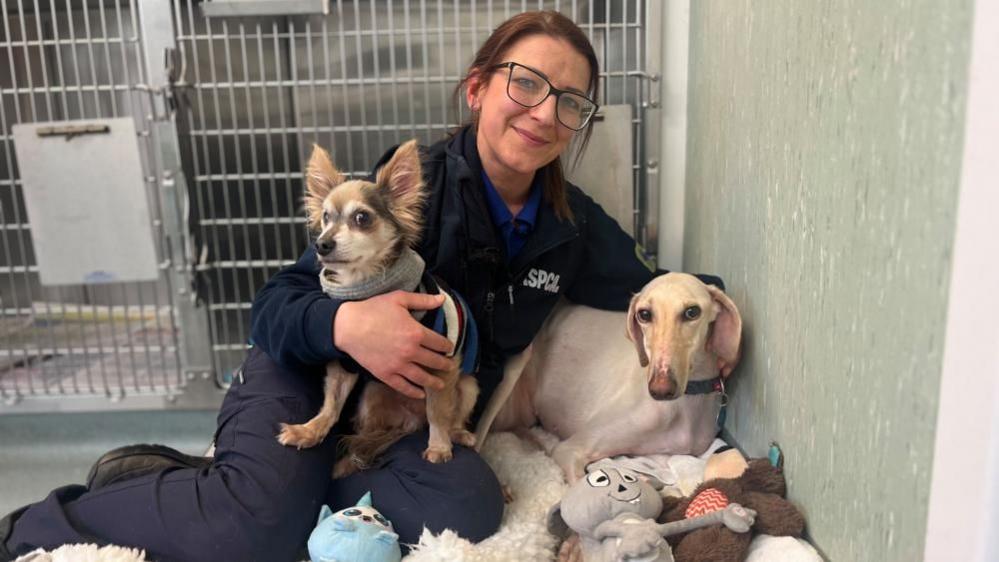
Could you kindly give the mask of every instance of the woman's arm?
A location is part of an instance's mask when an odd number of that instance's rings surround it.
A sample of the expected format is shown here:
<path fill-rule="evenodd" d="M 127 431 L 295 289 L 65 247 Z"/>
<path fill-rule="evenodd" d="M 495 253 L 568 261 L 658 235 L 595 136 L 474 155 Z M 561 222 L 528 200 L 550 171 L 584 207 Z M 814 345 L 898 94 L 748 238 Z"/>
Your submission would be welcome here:
<path fill-rule="evenodd" d="M 296 263 L 277 272 L 256 295 L 251 312 L 251 336 L 253 344 L 259 347 L 281 365 L 292 368 L 320 365 L 344 356 L 334 345 L 333 332 L 333 322 L 341 303 L 326 296 L 320 287 L 318 275 L 320 270 L 314 248 L 309 247 Z"/>
<path fill-rule="evenodd" d="M 574 302 L 608 310 L 627 310 L 630 298 L 655 276 L 669 272 L 665 270 L 655 270 L 643 259 L 641 246 L 629 235 L 594 201 L 584 194 L 578 193 L 585 201 L 585 220 L 579 225 L 585 241 L 584 265 L 575 282 L 567 291 L 567 297 Z M 705 274 L 695 274 L 701 281 L 717 286 L 724 290 L 724 284 L 719 277 Z"/>
<path fill-rule="evenodd" d="M 332 299 L 323 292 L 319 283 L 319 270 L 314 249 L 309 248 L 296 263 L 276 273 L 258 293 L 252 307 L 251 326 L 252 342 L 280 364 L 293 369 L 321 365 L 348 355 L 373 375 L 401 393 L 414 398 L 424 397 L 421 387 L 430 385 L 440 387 L 443 383 L 429 373 L 427 369 L 446 369 L 450 361 L 440 354 L 451 350 L 451 343 L 444 337 L 416 322 L 410 311 L 435 309 L 442 304 L 443 297 L 396 291 L 364 300 L 343 302 Z"/>

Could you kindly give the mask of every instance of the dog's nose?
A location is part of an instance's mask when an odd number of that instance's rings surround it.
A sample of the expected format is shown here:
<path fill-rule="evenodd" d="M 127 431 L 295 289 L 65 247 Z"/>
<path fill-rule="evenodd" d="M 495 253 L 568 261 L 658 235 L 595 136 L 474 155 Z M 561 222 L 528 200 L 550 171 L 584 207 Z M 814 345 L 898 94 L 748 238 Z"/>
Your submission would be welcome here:
<path fill-rule="evenodd" d="M 321 256 L 325 256 L 332 252 L 335 249 L 336 245 L 335 241 L 331 239 L 321 239 L 316 241 L 315 247 L 317 254 Z"/>
<path fill-rule="evenodd" d="M 677 397 L 677 383 L 675 375 L 670 367 L 665 372 L 660 370 L 655 371 L 649 381 L 648 386 L 649 392 L 653 399 L 658 400 L 671 400 Z"/>

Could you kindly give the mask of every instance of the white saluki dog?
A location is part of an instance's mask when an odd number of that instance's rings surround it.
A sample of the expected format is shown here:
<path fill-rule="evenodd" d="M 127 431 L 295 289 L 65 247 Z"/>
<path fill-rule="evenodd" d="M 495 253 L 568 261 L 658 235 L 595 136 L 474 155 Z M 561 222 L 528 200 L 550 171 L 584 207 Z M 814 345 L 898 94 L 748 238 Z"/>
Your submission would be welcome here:
<path fill-rule="evenodd" d="M 548 319 L 529 350 L 507 362 L 504 379 L 487 408 L 477 430 L 480 444 L 490 429 L 520 431 L 539 423 L 561 440 L 550 452 L 571 483 L 585 475 L 585 466 L 592 461 L 619 454 L 703 454 L 717 435 L 719 414 L 725 399 L 724 380 L 738 363 L 742 322 L 736 306 L 722 291 L 687 274 L 671 273 L 656 277 L 632 299 L 627 314 L 562 303 Z"/>

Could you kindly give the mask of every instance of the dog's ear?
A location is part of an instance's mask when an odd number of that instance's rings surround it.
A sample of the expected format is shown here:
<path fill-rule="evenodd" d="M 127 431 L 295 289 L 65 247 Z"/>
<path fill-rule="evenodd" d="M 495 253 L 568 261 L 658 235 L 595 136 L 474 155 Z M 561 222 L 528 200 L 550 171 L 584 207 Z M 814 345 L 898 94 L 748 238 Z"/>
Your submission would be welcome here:
<path fill-rule="evenodd" d="M 649 361 L 644 342 L 644 334 L 637 320 L 637 305 L 640 294 L 632 297 L 629 306 L 626 327 L 627 325 L 626 335 L 634 344 L 642 367 L 646 367 Z"/>
<path fill-rule="evenodd" d="M 425 193 L 418 145 L 415 139 L 400 145 L 391 158 L 377 173 L 376 182 L 380 189 L 387 190 L 393 215 L 403 230 L 402 234 L 409 246 L 415 244 L 422 228 L 423 204 Z"/>
<path fill-rule="evenodd" d="M 732 300 L 718 288 L 708 284 L 707 288 L 718 308 L 718 311 L 713 324 L 708 345 L 709 350 L 717 356 L 719 368 L 723 377 L 727 377 L 736 366 L 740 358 L 740 350 L 742 327 L 741 315 Z"/>
<path fill-rule="evenodd" d="M 319 231 L 323 210 L 323 202 L 332 189 L 344 181 L 344 177 L 334 165 L 327 151 L 314 143 L 313 151 L 308 163 L 306 171 L 306 191 L 304 195 L 304 204 L 309 228 L 315 231 Z"/>

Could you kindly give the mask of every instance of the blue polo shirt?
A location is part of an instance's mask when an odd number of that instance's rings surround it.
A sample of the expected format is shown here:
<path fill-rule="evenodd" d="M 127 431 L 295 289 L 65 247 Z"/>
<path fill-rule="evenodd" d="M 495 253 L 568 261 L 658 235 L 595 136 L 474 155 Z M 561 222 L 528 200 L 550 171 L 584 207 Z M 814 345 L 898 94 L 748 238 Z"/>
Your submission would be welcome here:
<path fill-rule="evenodd" d="M 506 245 L 506 258 L 509 263 L 523 248 L 529 235 L 533 231 L 541 201 L 542 191 L 539 178 L 536 174 L 526 201 L 519 213 L 515 216 L 511 213 L 485 172 L 482 170 L 482 175 L 487 202 L 492 220 L 499 229 Z"/>

